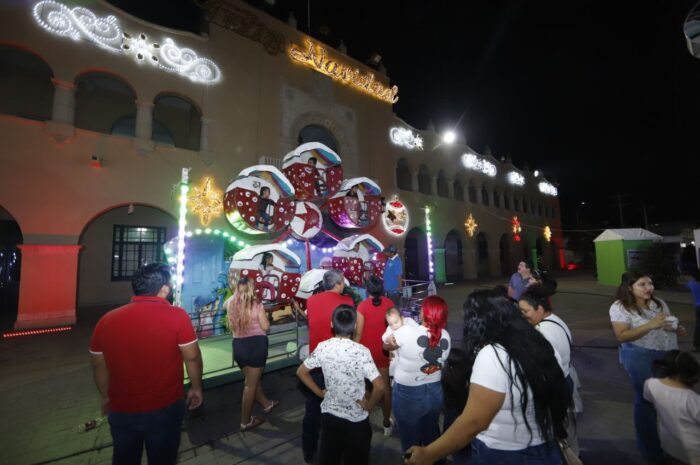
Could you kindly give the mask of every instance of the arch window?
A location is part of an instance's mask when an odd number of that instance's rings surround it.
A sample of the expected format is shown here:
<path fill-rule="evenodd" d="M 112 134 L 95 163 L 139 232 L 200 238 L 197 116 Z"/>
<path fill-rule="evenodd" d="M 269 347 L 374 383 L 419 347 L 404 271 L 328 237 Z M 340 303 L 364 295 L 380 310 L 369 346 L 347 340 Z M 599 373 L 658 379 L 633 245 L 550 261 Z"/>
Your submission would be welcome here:
<path fill-rule="evenodd" d="M 463 187 L 460 181 L 456 179 L 453 183 L 453 188 L 454 196 L 455 200 L 463 201 L 464 200 L 464 196 Z"/>
<path fill-rule="evenodd" d="M 54 93 L 54 86 L 51 80 L 53 76 L 53 71 L 42 59 L 27 51 L 10 45 L 0 45 L 0 113 L 7 114 L 29 119 L 43 121 L 51 119 Z"/>
<path fill-rule="evenodd" d="M 432 194 L 431 187 L 431 183 L 430 174 L 428 169 L 426 165 L 421 165 L 419 169 L 418 178 L 418 191 L 424 194 L 430 195 Z"/>
<path fill-rule="evenodd" d="M 442 170 L 440 170 L 437 180 L 437 190 L 438 196 L 442 197 L 447 198 L 449 197 L 448 188 L 448 183 Z"/>
<path fill-rule="evenodd" d="M 481 200 L 483 205 L 488 206 L 490 205 L 489 192 L 486 186 L 482 186 L 481 193 Z"/>
<path fill-rule="evenodd" d="M 127 126 L 128 117 L 136 115 L 136 95 L 132 88 L 124 81 L 111 75 L 103 73 L 90 73 L 80 76 L 76 79 L 75 108 L 75 127 L 108 134 L 117 126 L 122 130 L 130 129 L 134 132 L 121 134 L 129 136 L 135 136 L 135 126 Z M 123 123 L 119 121 L 127 118 Z"/>
<path fill-rule="evenodd" d="M 477 190 L 473 182 L 470 179 L 468 189 L 469 201 L 472 203 L 477 203 Z"/>
<path fill-rule="evenodd" d="M 190 150 L 199 150 L 200 146 L 201 120 L 201 113 L 193 103 L 179 96 L 168 94 L 164 94 L 156 97 L 154 101 L 153 118 L 153 132 L 152 139 L 157 142 L 163 143 Z"/>
<path fill-rule="evenodd" d="M 396 168 L 396 173 L 397 187 L 402 190 L 411 191 L 412 189 L 412 177 L 411 173 L 410 168 L 407 161 L 403 158 L 398 160 Z"/>

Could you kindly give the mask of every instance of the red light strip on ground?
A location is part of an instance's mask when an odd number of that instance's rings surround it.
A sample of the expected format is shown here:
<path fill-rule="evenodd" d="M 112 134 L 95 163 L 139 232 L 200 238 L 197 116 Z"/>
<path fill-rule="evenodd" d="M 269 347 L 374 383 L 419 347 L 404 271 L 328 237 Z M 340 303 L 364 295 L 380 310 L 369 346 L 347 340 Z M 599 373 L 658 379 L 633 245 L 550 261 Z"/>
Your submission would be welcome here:
<path fill-rule="evenodd" d="M 68 326 L 66 327 L 62 327 L 42 329 L 33 330 L 17 331 L 3 333 L 3 338 L 8 338 L 24 336 L 43 334 L 60 332 L 67 331 L 72 329 L 72 327 Z"/>

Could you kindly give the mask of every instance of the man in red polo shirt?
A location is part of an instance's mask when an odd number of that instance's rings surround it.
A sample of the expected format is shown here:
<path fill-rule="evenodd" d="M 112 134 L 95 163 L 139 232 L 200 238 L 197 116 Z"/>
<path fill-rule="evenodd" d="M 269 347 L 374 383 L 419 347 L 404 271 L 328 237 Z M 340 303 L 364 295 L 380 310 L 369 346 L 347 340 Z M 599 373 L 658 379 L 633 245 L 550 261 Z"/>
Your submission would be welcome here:
<path fill-rule="evenodd" d="M 349 305 L 354 308 L 354 303 L 351 297 L 342 295 L 345 285 L 344 278 L 341 272 L 337 270 L 328 270 L 323 277 L 323 287 L 325 291 L 310 297 L 307 301 L 307 309 L 306 313 L 308 321 L 309 341 L 309 353 L 313 352 L 318 344 L 333 337 L 331 325 L 331 318 L 334 310 L 341 304 Z M 306 395 L 305 413 L 302 426 L 302 448 L 305 461 L 311 462 L 317 448 L 321 423 L 321 398 L 308 391 Z M 313 370 L 310 375 L 321 389 L 325 389 L 325 384 L 322 372 L 318 370 Z"/>
<path fill-rule="evenodd" d="M 183 392 L 183 360 L 191 380 L 186 401 L 188 409 L 195 409 L 202 404 L 202 359 L 196 336 L 189 317 L 184 309 L 172 306 L 167 299 L 172 295 L 171 276 L 167 264 L 149 264 L 140 268 L 132 277 L 132 287 L 135 295 L 129 304 L 109 312 L 100 319 L 93 333 L 90 350 L 95 382 L 102 398 L 102 411 L 108 416 L 113 442 L 113 464 L 140 464 L 143 448 L 145 444 L 149 464 L 176 464 L 184 411 Z"/>

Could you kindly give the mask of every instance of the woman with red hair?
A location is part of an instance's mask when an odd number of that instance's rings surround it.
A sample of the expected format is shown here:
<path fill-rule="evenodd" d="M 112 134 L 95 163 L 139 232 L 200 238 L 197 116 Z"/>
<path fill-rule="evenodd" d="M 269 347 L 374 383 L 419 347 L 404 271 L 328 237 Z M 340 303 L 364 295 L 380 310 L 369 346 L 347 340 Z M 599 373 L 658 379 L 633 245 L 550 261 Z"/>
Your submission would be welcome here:
<path fill-rule="evenodd" d="M 450 337 L 445 328 L 448 315 L 448 306 L 443 298 L 436 296 L 430 296 L 424 299 L 420 315 L 422 324 L 418 326 L 404 325 L 394 332 L 393 339 L 385 348 L 398 351 L 399 359 L 394 375 L 392 407 L 399 431 L 403 451 L 414 445 L 426 445 L 441 436 L 438 421 L 443 405 L 443 393 L 441 383 L 441 371 L 452 347 Z"/>

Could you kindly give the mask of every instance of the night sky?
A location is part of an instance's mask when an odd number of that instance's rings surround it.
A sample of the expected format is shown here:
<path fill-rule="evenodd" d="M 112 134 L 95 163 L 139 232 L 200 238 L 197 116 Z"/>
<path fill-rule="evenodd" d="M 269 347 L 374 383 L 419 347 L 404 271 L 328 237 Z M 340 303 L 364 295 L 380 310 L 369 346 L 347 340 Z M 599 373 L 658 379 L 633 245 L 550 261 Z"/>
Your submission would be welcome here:
<path fill-rule="evenodd" d="M 650 225 L 677 220 L 700 227 L 700 203 L 696 199 L 700 162 L 700 61 L 689 54 L 683 34 L 683 22 L 696 0 L 616 1 L 585 1 L 565 2 L 488 0 L 472 1 L 377 1 L 359 0 L 351 2 L 311 0 L 311 36 L 336 47 L 342 37 L 350 56 L 364 63 L 374 51 L 381 54 L 391 80 L 400 87 L 400 99 L 393 110 L 408 123 L 423 130 L 431 119 L 438 130 L 456 126 L 471 146 L 482 153 L 488 144 L 495 157 L 510 156 L 517 167 L 542 170 L 550 181 L 558 182 L 565 228 L 599 228 L 620 226 L 617 195 L 622 195 L 624 227 L 644 227 L 643 207 Z M 188 0 L 168 1 L 166 10 L 156 7 L 164 1 L 112 0 L 114 4 L 145 19 L 179 29 L 197 30 L 196 7 Z M 248 0 L 250 4 L 281 19 L 294 12 L 300 30 L 308 33 L 307 0 Z"/>

